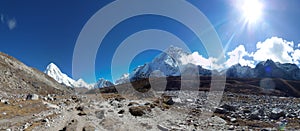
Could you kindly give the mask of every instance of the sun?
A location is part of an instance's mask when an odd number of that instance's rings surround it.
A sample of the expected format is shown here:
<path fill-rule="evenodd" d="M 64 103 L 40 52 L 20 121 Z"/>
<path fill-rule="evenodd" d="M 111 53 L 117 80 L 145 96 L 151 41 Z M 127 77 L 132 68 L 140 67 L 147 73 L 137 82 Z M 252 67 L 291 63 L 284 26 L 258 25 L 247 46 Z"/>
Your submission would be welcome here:
<path fill-rule="evenodd" d="M 242 14 L 245 19 L 248 23 L 255 23 L 261 18 L 263 9 L 263 4 L 258 0 L 244 0 L 244 1 L 241 6 Z"/>

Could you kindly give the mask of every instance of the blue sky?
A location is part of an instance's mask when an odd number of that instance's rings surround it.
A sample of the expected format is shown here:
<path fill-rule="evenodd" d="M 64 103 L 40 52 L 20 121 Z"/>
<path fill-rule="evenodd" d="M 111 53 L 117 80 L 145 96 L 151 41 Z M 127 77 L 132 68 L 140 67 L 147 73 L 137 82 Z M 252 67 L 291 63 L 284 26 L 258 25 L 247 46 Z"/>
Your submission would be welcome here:
<path fill-rule="evenodd" d="M 72 61 L 73 51 L 78 35 L 85 24 L 95 12 L 112 2 L 111 0 L 95 0 L 83 1 L 77 0 L 69 1 L 47 0 L 43 1 L 33 0 L 26 1 L 8 0 L 4 0 L 0 2 L 0 13 L 1 17 L 0 30 L 0 51 L 8 54 L 18 59 L 28 65 L 43 71 L 50 62 L 53 62 L 59 66 L 61 70 L 72 77 Z M 240 62 L 244 65 L 252 65 L 268 58 L 274 59 L 279 62 L 287 62 L 294 63 L 299 65 L 300 53 L 298 45 L 300 42 L 300 11 L 298 5 L 300 5 L 300 1 L 296 0 L 260 0 L 259 2 L 263 5 L 260 17 L 254 22 L 247 21 L 245 17 L 245 13 L 241 7 L 244 6 L 243 0 L 190 0 L 189 2 L 195 6 L 205 14 L 215 28 L 226 51 L 227 64 L 222 65 L 225 67 L 230 63 Z M 201 41 L 188 29 L 179 23 L 171 19 L 165 17 L 152 15 L 144 15 L 128 19 L 120 23 L 113 28 L 105 38 L 98 51 L 96 62 L 96 78 L 103 77 L 107 79 L 111 79 L 110 68 L 110 61 L 114 51 L 123 39 L 133 33 L 145 29 L 157 29 L 166 30 L 175 34 L 185 41 L 189 48 L 200 53 L 194 58 L 202 57 L 206 58 L 208 57 L 201 45 Z M 147 51 L 137 56 L 132 62 L 131 69 L 146 62 L 148 62 L 160 52 L 156 51 Z M 90 83 L 94 80 L 84 79 Z M 283 50 L 274 49 L 279 46 Z M 239 56 L 235 55 L 239 52 Z"/>

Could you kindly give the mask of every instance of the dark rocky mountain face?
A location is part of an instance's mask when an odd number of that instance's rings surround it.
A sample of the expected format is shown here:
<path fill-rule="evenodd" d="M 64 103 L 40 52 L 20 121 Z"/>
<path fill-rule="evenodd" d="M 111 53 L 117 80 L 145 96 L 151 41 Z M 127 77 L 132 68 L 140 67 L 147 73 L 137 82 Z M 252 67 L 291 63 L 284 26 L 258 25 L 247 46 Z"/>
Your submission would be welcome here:
<path fill-rule="evenodd" d="M 14 58 L 6 54 L 2 53 L 0 53 L 0 92 L 3 93 L 20 93 L 24 94 L 28 93 L 47 94 L 56 94 L 69 93 L 73 91 L 69 88 L 56 82 L 56 81 L 47 75 L 37 70 L 38 69 L 31 68 Z"/>
<path fill-rule="evenodd" d="M 233 66 L 227 69 L 226 73 L 227 77 L 236 78 L 251 78 L 256 77 L 255 71 L 251 68 L 247 66 L 242 66 L 239 64 L 235 65 L 233 65 Z"/>
<path fill-rule="evenodd" d="M 266 78 L 264 77 L 272 78 L 276 78 L 291 79 L 289 72 L 287 70 L 283 69 L 280 63 L 276 63 L 271 60 L 266 60 L 268 61 L 258 63 L 256 67 L 255 68 L 255 72 L 256 72 L 258 77 L 261 78 Z"/>
<path fill-rule="evenodd" d="M 226 72 L 227 76 L 227 77 L 234 78 L 279 78 L 289 80 L 300 80 L 300 70 L 298 66 L 294 64 L 286 63 L 282 64 L 271 60 L 266 60 L 268 61 L 264 61 L 257 64 L 255 68 L 251 68 L 247 66 L 242 66 L 239 64 L 231 66 L 233 67 L 228 68 Z"/>

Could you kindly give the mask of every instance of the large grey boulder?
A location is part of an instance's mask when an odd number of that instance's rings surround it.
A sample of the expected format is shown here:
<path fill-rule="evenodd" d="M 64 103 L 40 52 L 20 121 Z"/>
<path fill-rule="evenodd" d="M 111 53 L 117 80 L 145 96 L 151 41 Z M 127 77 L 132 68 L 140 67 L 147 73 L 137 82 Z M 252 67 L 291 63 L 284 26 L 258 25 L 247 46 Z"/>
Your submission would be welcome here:
<path fill-rule="evenodd" d="M 36 94 L 28 94 L 26 98 L 26 100 L 38 100 L 39 98 L 40 97 Z"/>
<path fill-rule="evenodd" d="M 285 117 L 285 113 L 284 110 L 278 108 L 274 108 L 274 110 L 273 108 L 269 117 L 272 119 L 276 120 L 280 118 L 281 117 Z"/>

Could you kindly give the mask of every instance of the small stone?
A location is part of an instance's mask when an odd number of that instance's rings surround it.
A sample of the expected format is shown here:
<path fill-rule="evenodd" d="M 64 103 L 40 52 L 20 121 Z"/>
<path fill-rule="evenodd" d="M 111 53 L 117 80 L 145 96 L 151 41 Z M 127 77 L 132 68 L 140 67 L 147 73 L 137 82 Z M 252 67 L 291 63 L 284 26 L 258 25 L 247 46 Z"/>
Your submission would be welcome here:
<path fill-rule="evenodd" d="M 83 127 L 83 130 L 81 131 L 95 131 L 96 129 L 94 126 L 90 125 Z"/>
<path fill-rule="evenodd" d="M 118 97 L 116 98 L 115 99 L 115 100 L 120 102 L 126 99 L 122 97 Z"/>
<path fill-rule="evenodd" d="M 193 101 L 193 99 L 186 99 L 186 102 L 192 103 Z"/>
<path fill-rule="evenodd" d="M 139 103 L 135 102 L 130 102 L 127 106 L 139 105 Z"/>
<path fill-rule="evenodd" d="M 83 111 L 84 109 L 84 107 L 83 106 L 79 106 L 75 108 L 77 111 Z"/>
<path fill-rule="evenodd" d="M 29 123 L 26 123 L 23 127 L 23 129 L 26 129 L 31 126 Z"/>
<path fill-rule="evenodd" d="M 122 114 L 126 111 L 123 109 L 119 111 L 118 114 Z"/>
<path fill-rule="evenodd" d="M 152 126 L 147 123 L 141 123 L 141 126 L 146 128 L 148 130 L 152 129 Z"/>
<path fill-rule="evenodd" d="M 43 119 L 42 122 L 48 123 L 49 121 L 49 119 L 45 118 L 47 119 Z"/>
<path fill-rule="evenodd" d="M 97 118 L 99 119 L 103 119 L 105 117 L 104 114 L 105 114 L 104 110 L 99 110 L 101 111 L 96 111 L 95 113 Z"/>
<path fill-rule="evenodd" d="M 168 105 L 172 105 L 175 104 L 175 103 L 172 98 L 171 96 L 164 96 L 163 100 L 164 98 L 164 103 Z"/>
<path fill-rule="evenodd" d="M 4 103 L 8 100 L 1 99 L 0 102 L 3 103 Z"/>
<path fill-rule="evenodd" d="M 215 111 L 215 113 L 224 114 L 228 112 L 223 108 L 216 108 Z"/>
<path fill-rule="evenodd" d="M 79 116 L 83 116 L 88 114 L 87 113 L 83 111 L 82 111 L 78 113 Z"/>
<path fill-rule="evenodd" d="M 231 124 L 228 128 L 228 130 L 234 130 L 235 127 L 232 125 Z"/>
<path fill-rule="evenodd" d="M 249 117 L 250 120 L 259 120 L 260 119 L 259 114 L 259 112 L 257 111 L 255 111 L 252 113 L 251 114 Z"/>
<path fill-rule="evenodd" d="M 251 110 L 247 109 L 245 109 L 244 108 L 243 113 L 251 113 Z"/>
<path fill-rule="evenodd" d="M 75 131 L 77 129 L 78 121 L 79 120 L 74 119 L 72 120 L 61 130 L 66 131 Z"/>
<path fill-rule="evenodd" d="M 157 128 L 161 130 L 162 131 L 169 131 L 172 130 L 166 127 L 161 125 L 157 125 Z"/>
<path fill-rule="evenodd" d="M 228 104 L 225 104 L 220 107 L 229 111 L 236 111 L 236 107 Z"/>
<path fill-rule="evenodd" d="M 231 118 L 230 121 L 234 123 L 238 121 L 237 120 L 236 118 Z"/>
<path fill-rule="evenodd" d="M 47 97 L 43 97 L 43 100 L 46 101 L 49 99 Z"/>

